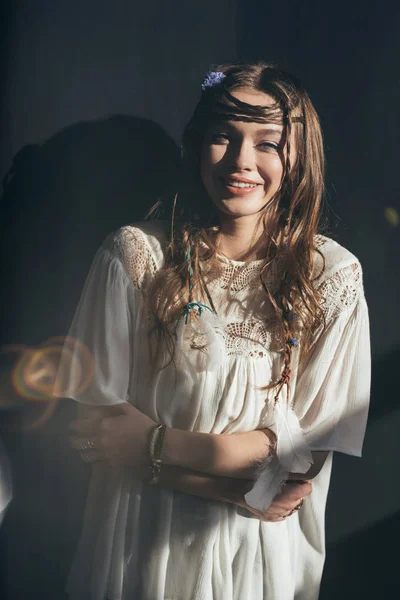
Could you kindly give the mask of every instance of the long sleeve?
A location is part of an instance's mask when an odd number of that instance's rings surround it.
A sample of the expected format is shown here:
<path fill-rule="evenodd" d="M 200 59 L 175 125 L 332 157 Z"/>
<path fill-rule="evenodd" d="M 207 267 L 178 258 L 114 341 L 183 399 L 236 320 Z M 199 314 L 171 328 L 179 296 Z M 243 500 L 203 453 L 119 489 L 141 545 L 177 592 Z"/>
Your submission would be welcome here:
<path fill-rule="evenodd" d="M 132 340 L 139 315 L 140 293 L 134 286 L 118 254 L 108 238 L 96 253 L 81 296 L 72 324 L 65 342 L 59 367 L 54 395 L 71 398 L 89 405 L 112 405 L 127 401 L 133 358 L 133 347 Z"/>

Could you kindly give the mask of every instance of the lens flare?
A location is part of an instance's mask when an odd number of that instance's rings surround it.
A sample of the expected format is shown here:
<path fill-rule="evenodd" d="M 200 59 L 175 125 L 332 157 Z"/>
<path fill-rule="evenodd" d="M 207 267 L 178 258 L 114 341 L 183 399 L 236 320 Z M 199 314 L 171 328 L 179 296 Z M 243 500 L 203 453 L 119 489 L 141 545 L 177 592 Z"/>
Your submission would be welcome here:
<path fill-rule="evenodd" d="M 42 360 L 37 350 L 33 348 L 30 348 L 25 351 L 17 362 L 12 372 L 11 376 L 13 388 L 20 397 L 34 401 L 47 401 L 49 395 L 46 391 L 44 385 L 40 382 L 48 380 L 53 370 L 50 361 Z"/>
<path fill-rule="evenodd" d="M 94 373 L 94 360 L 87 346 L 77 339 L 69 336 L 65 337 L 57 337 L 49 339 L 41 347 L 42 350 L 48 347 L 54 347 L 59 348 L 62 344 L 62 360 L 58 370 L 57 375 L 53 383 L 54 395 L 58 397 L 70 397 L 70 394 L 80 394 L 88 388 L 93 379 Z"/>
<path fill-rule="evenodd" d="M 47 340 L 36 347 L 14 344 L 0 348 L 0 409 L 22 411 L 24 417 L 32 412 L 31 408 L 35 404 L 41 412 L 37 417 L 37 408 L 33 409 L 35 419 L 13 428 L 25 431 L 35 429 L 45 424 L 54 413 L 60 398 L 67 398 L 71 395 L 82 393 L 90 384 L 93 378 L 94 370 L 94 363 L 92 355 L 86 346 L 78 340 L 71 337 L 63 337 L 59 336 Z"/>

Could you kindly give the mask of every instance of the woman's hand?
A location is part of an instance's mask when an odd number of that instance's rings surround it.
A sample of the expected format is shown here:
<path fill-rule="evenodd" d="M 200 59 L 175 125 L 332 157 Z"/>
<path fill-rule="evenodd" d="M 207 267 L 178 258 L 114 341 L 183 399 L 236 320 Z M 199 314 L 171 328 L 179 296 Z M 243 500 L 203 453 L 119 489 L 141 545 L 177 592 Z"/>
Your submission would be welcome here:
<path fill-rule="evenodd" d="M 249 506 L 246 502 L 243 496 L 237 503 L 259 518 L 260 520 L 273 522 L 282 521 L 288 517 L 302 502 L 303 498 L 311 494 L 312 490 L 312 485 L 310 481 L 298 482 L 300 481 L 288 481 L 283 487 L 280 493 L 276 496 L 271 504 L 266 511 L 259 511 Z M 251 489 L 251 483 L 245 493 Z"/>
<path fill-rule="evenodd" d="M 123 403 L 116 406 L 86 409 L 86 418 L 71 422 L 70 427 L 76 434 L 71 439 L 71 445 L 80 452 L 81 458 L 87 462 L 104 462 L 110 465 L 132 467 L 139 478 L 151 477 L 150 464 L 148 453 L 148 442 L 150 431 L 157 425 L 153 420 L 128 403 Z"/>

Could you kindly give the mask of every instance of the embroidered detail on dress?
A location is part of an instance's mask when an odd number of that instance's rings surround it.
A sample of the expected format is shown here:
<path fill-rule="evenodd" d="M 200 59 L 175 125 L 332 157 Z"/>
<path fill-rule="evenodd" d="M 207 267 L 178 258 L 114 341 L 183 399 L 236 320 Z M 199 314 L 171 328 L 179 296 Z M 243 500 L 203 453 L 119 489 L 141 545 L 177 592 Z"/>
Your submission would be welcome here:
<path fill-rule="evenodd" d="M 228 356 L 239 355 L 250 357 L 256 359 L 267 357 L 269 352 L 273 351 L 280 352 L 280 342 L 276 333 L 277 329 L 272 319 L 264 322 L 254 321 L 248 321 L 229 323 L 223 326 L 221 332 L 224 338 L 226 347 L 226 353 Z M 204 335 L 200 332 L 193 330 L 190 341 L 190 347 L 194 350 L 204 351 L 206 341 Z"/>
<path fill-rule="evenodd" d="M 227 336 L 226 342 L 227 346 L 228 355 L 241 354 L 247 354 L 248 356 L 260 358 L 266 356 L 267 352 L 267 347 L 272 336 L 263 323 L 251 321 L 245 321 L 243 322 L 231 323 L 226 326 Z"/>
<path fill-rule="evenodd" d="M 234 320 L 223 325 L 223 334 L 228 355 L 242 355 L 257 359 L 265 357 L 272 351 L 277 352 L 281 350 L 276 321 L 271 315 L 269 303 L 260 283 L 260 273 L 265 261 L 259 260 L 243 263 L 219 257 L 219 261 L 210 268 L 205 263 L 203 273 L 213 299 L 217 306 L 217 313 L 224 315 L 224 319 L 229 316 L 225 311 L 231 304 L 233 309 L 231 316 Z M 119 229 L 113 237 L 115 252 L 123 264 L 129 277 L 137 288 L 142 289 L 153 278 L 158 268 L 146 235 L 140 228 L 128 225 Z M 354 305 L 362 292 L 362 273 L 360 265 L 355 261 L 340 269 L 320 284 L 322 308 L 327 324 L 342 311 Z M 265 283 L 273 294 L 279 282 L 280 258 L 279 255 L 267 268 L 263 276 Z M 191 348 L 204 353 L 206 336 L 202 333 L 193 331 L 190 343 Z M 242 307 L 247 306 L 249 292 L 253 299 L 252 304 L 258 308 L 250 315 Z M 331 240 L 319 234 L 315 241 L 318 249 L 328 244 Z M 225 291 L 232 292 L 233 298 L 227 297 Z M 262 313 L 266 318 L 259 319 Z M 244 320 L 240 320 L 243 314 Z"/>
<path fill-rule="evenodd" d="M 328 238 L 320 234 L 317 234 L 314 239 L 315 245 L 315 247 L 319 249 L 323 246 L 328 242 Z"/>
<path fill-rule="evenodd" d="M 363 290 L 362 281 L 362 273 L 360 265 L 356 262 L 340 269 L 322 283 L 318 288 L 321 293 L 321 305 L 327 323 L 339 315 L 344 310 L 355 305 Z"/>
<path fill-rule="evenodd" d="M 257 321 L 243 321 L 235 323 L 229 323 L 221 327 L 221 332 L 224 338 L 226 347 L 226 354 L 229 356 L 246 356 L 257 359 L 267 357 L 270 351 L 277 352 L 281 351 L 280 344 L 277 334 L 277 328 L 274 324 L 274 320 L 272 319 L 263 322 Z M 190 341 L 190 347 L 194 350 L 204 351 L 206 341 L 204 335 L 200 332 L 193 330 Z"/>
<path fill-rule="evenodd" d="M 280 344 L 276 334 L 277 329 L 273 319 L 264 322 L 254 321 L 246 321 L 227 324 L 225 327 L 227 352 L 228 355 L 246 355 L 253 358 L 262 358 L 267 356 L 270 351 L 279 351 Z"/>
<path fill-rule="evenodd" d="M 208 285 L 216 289 L 228 290 L 235 293 L 242 292 L 248 293 L 251 290 L 261 289 L 260 273 L 264 265 L 264 260 L 251 261 L 247 263 L 242 263 L 219 257 L 219 261 L 210 268 L 206 263 L 203 268 L 203 274 Z M 263 281 L 273 291 L 279 281 L 278 272 L 280 268 L 281 258 L 279 255 L 266 269 L 263 274 Z"/>
<path fill-rule="evenodd" d="M 233 262 L 223 262 L 221 261 L 215 269 L 210 279 L 215 281 L 218 280 L 217 284 L 219 288 L 225 290 L 229 289 L 233 292 L 237 292 L 246 289 L 253 289 L 261 286 L 260 279 L 260 273 L 262 266 L 262 261 L 256 261 L 243 264 L 236 264 Z"/>
<path fill-rule="evenodd" d="M 149 246 L 142 231 L 135 227 L 129 226 L 125 226 L 119 229 L 113 240 L 117 254 L 124 266 L 128 275 L 135 287 L 141 288 L 144 282 L 149 276 L 152 278 L 156 272 L 157 267 Z"/>

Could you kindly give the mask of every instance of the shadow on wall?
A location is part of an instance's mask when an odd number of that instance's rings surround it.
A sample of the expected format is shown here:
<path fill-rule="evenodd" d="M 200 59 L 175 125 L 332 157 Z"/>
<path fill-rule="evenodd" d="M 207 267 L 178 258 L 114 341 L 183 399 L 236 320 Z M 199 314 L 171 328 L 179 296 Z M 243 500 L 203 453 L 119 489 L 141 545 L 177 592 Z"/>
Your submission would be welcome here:
<path fill-rule="evenodd" d="M 0 208 L 1 215 L 2 263 L 2 279 L 5 291 L 0 302 L 2 318 L 2 341 L 8 343 L 38 343 L 51 336 L 64 334 L 69 325 L 94 253 L 106 235 L 118 227 L 141 219 L 158 198 L 172 195 L 176 188 L 179 159 L 179 150 L 176 144 L 159 125 L 146 119 L 117 115 L 98 121 L 77 123 L 62 130 L 42 144 L 25 146 L 15 157 L 11 168 L 5 179 Z"/>
<path fill-rule="evenodd" d="M 2 292 L 0 302 L 1 343 L 35 345 L 55 336 L 66 334 L 76 308 L 90 264 L 97 249 L 107 234 L 121 226 L 141 219 L 159 197 L 170 198 L 176 190 L 179 160 L 179 148 L 160 126 L 149 120 L 127 116 L 117 115 L 98 121 L 78 123 L 65 128 L 43 143 L 23 147 L 15 157 L 11 168 L 5 179 L 0 207 L 1 269 Z M 0 531 L 0 563 L 8 568 L 0 569 L 0 597 L 5 598 L 24 598 L 61 600 L 65 581 L 79 532 L 89 472 L 69 446 L 67 425 L 75 416 L 75 407 L 66 399 L 44 426 L 32 432 L 4 432 L 4 440 L 12 467 L 14 496 Z M 43 410 L 39 403 L 28 402 L 22 410 L 2 411 L 2 417 L 9 417 L 16 426 L 35 420 Z"/>

